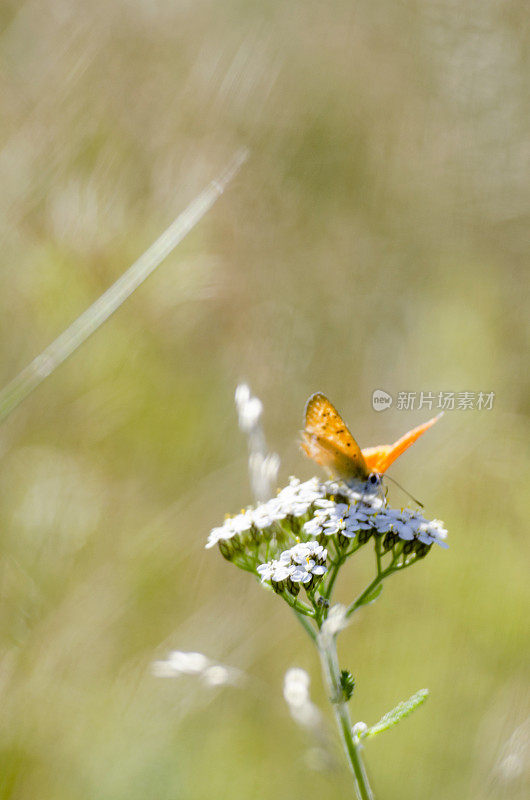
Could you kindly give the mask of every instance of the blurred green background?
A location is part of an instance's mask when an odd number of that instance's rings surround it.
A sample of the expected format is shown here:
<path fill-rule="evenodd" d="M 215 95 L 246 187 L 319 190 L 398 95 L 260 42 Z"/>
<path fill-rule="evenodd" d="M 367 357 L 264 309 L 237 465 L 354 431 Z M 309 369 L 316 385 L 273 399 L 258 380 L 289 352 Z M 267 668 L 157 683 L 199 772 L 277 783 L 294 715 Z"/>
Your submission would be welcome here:
<path fill-rule="evenodd" d="M 363 446 L 391 441 L 430 415 L 428 409 L 372 411 L 371 391 L 495 391 L 492 411 L 452 411 L 392 468 L 392 475 L 425 502 L 426 514 L 446 520 L 451 549 L 433 551 L 422 565 L 396 578 L 342 637 L 341 660 L 357 677 L 351 715 L 370 724 L 395 703 L 427 685 L 432 697 L 411 719 L 367 746 L 367 761 L 377 798 L 522 798 L 528 796 L 528 441 L 528 285 L 525 261 L 528 231 L 528 8 L 525 2 L 369 2 L 145 0 L 4 1 L 1 6 L 0 236 L 0 376 L 4 385 L 113 282 L 242 146 L 250 146 L 252 156 L 223 198 L 163 266 L 76 355 L 10 416 L 1 429 L 1 798 L 98 800 L 350 797 L 352 784 L 339 750 L 327 759 L 314 757 L 315 742 L 290 719 L 281 694 L 284 670 L 297 664 L 311 672 L 314 699 L 326 708 L 315 654 L 285 605 L 203 546 L 209 529 L 252 500 L 246 472 L 246 445 L 232 405 L 235 384 L 245 378 L 264 403 L 267 442 L 282 458 L 280 482 L 315 473 L 296 445 L 304 402 L 315 389 L 329 393 Z M 155 679 L 149 665 L 173 649 L 196 650 L 250 673 L 248 687 L 209 691 L 192 678 Z M 343 573 L 338 596 L 349 600 L 370 579 L 372 564 L 366 553 Z"/>

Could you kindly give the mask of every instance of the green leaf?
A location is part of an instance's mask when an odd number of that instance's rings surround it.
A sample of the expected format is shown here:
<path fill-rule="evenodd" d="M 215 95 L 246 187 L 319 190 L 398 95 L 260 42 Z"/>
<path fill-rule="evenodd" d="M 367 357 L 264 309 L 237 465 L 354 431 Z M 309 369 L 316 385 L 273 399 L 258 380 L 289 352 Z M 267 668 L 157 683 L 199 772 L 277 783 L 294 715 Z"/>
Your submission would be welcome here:
<path fill-rule="evenodd" d="M 407 700 L 401 702 L 395 707 L 384 715 L 376 724 L 368 729 L 362 736 L 362 738 L 372 737 L 386 730 L 395 725 L 403 719 L 411 714 L 417 708 L 424 703 L 427 698 L 429 693 L 429 689 L 422 689 L 417 692 Z"/>
<path fill-rule="evenodd" d="M 347 670 L 341 670 L 340 678 L 340 682 L 343 695 L 344 699 L 346 702 L 350 700 L 353 694 L 355 686 L 355 680 L 351 672 Z"/>

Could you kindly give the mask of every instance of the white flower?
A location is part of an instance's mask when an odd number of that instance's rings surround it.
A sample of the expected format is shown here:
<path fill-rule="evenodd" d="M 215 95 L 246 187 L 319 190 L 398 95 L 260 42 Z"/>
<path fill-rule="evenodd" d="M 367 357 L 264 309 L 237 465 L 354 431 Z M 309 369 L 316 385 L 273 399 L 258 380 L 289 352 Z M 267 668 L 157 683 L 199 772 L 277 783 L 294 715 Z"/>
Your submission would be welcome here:
<path fill-rule="evenodd" d="M 299 543 L 288 550 L 282 552 L 278 559 L 259 565 L 257 570 L 262 582 L 269 581 L 273 584 L 280 584 L 284 581 L 290 580 L 291 584 L 307 586 L 316 580 L 320 579 L 327 571 L 325 564 L 327 556 L 327 550 L 320 545 L 316 541 Z"/>
<path fill-rule="evenodd" d="M 393 531 L 398 534 L 399 538 L 406 541 L 410 541 L 414 539 L 415 528 L 413 522 L 415 522 L 410 520 L 404 519 L 397 519 L 394 523 L 393 527 Z"/>
<path fill-rule="evenodd" d="M 304 524 L 303 531 L 309 536 L 314 537 L 319 536 L 322 532 L 323 528 L 322 519 L 316 516 Z"/>
<path fill-rule="evenodd" d="M 330 500 L 321 500 L 316 503 L 317 508 L 315 512 L 315 516 L 304 525 L 304 532 L 310 535 L 320 536 L 318 535 L 330 536 L 340 532 L 349 538 L 353 538 L 360 530 L 368 530 L 374 527 L 373 521 L 377 512 L 375 508 L 366 504 L 352 503 L 349 507 L 344 503 L 337 503 Z"/>
<path fill-rule="evenodd" d="M 417 538 L 423 543 L 429 545 L 434 542 L 443 548 L 448 548 L 448 545 L 445 541 L 447 535 L 447 531 L 442 521 L 436 519 L 431 521 L 423 520 L 419 525 Z"/>
<path fill-rule="evenodd" d="M 236 533 L 243 533 L 247 531 L 252 527 L 253 519 L 253 513 L 250 509 L 239 514 L 228 520 L 228 526 Z"/>
<path fill-rule="evenodd" d="M 280 560 L 283 563 L 289 563 L 297 565 L 305 565 L 310 560 L 314 560 L 315 563 L 324 564 L 327 557 L 327 550 L 315 540 L 308 542 L 302 542 L 295 545 L 291 548 L 281 553 Z"/>
<path fill-rule="evenodd" d="M 280 582 L 287 580 L 291 576 L 295 569 L 294 565 L 288 565 L 281 563 L 277 562 L 276 567 L 272 576 L 272 580 L 277 583 L 282 583 Z"/>
<path fill-rule="evenodd" d="M 291 580 L 295 583 L 306 585 L 312 582 L 315 578 L 320 579 L 327 571 L 325 564 L 327 556 L 327 550 L 315 541 L 304 543 L 300 543 L 296 545 L 289 550 L 282 553 L 280 558 L 283 563 L 289 563 L 295 567 L 294 571 L 290 575 Z"/>
<path fill-rule="evenodd" d="M 373 511 L 368 507 L 359 505 L 355 506 L 352 505 L 349 510 L 348 514 L 344 521 L 344 528 L 343 533 L 346 537 L 351 538 L 355 537 L 357 533 L 362 530 L 369 530 L 374 528 L 373 515 Z"/>
<path fill-rule="evenodd" d="M 344 527 L 344 519 L 348 512 L 348 506 L 339 502 L 334 508 L 327 510 L 326 514 L 324 509 L 323 520 L 323 533 L 328 536 L 336 533 Z"/>
<path fill-rule="evenodd" d="M 271 526 L 274 522 L 279 521 L 285 518 L 285 514 L 277 502 L 276 497 L 271 500 L 258 506 L 252 513 L 252 520 L 254 525 L 261 530 Z"/>
<path fill-rule="evenodd" d="M 400 539 L 407 541 L 417 540 L 429 546 L 435 543 L 444 548 L 448 547 L 445 541 L 447 531 L 440 520 L 428 521 L 418 512 L 407 509 L 398 510 L 386 509 L 374 518 L 374 523 L 378 533 L 395 532 Z"/>
<path fill-rule="evenodd" d="M 414 513 L 407 509 L 402 510 L 386 509 L 375 517 L 374 522 L 376 529 L 378 533 L 386 533 L 393 532 L 397 534 L 400 539 L 408 541 L 414 539 L 417 526 L 417 518 Z"/>
<path fill-rule="evenodd" d="M 383 534 L 391 531 L 394 519 L 386 510 L 378 514 L 374 519 L 374 525 L 377 533 Z"/>
<path fill-rule="evenodd" d="M 291 580 L 295 583 L 300 583 L 305 585 L 311 582 L 314 577 L 320 578 L 328 571 L 324 564 L 320 564 L 318 563 L 308 555 L 304 561 L 294 565 L 294 569 L 290 576 Z"/>
<path fill-rule="evenodd" d="M 298 568 L 296 574 L 300 577 L 295 578 L 291 575 L 292 580 L 308 583 L 311 579 L 311 575 L 322 576 L 326 571 L 325 565 L 328 554 L 327 550 L 317 542 L 301 542 L 284 551 L 280 556 L 280 563 L 293 565 Z M 308 574 L 309 578 L 304 577 Z"/>
<path fill-rule="evenodd" d="M 317 509 L 316 513 L 324 513 L 334 509 L 341 506 L 348 508 L 347 504 L 344 504 L 328 498 L 324 497 L 315 501 L 315 505 Z"/>
<path fill-rule="evenodd" d="M 220 526 L 215 528 L 210 531 L 206 545 L 205 544 L 206 549 L 209 549 L 216 545 L 222 539 L 226 538 L 226 534 L 228 529 L 224 526 Z"/>
<path fill-rule="evenodd" d="M 227 518 L 222 526 L 214 528 L 210 533 L 205 548 L 209 549 L 222 540 L 228 540 L 239 534 L 249 531 L 252 526 L 253 520 L 253 511 L 247 510 L 233 517 Z"/>
<path fill-rule="evenodd" d="M 291 580 L 296 584 L 301 584 L 306 585 L 311 582 L 312 578 L 311 566 L 314 566 L 314 562 L 311 563 L 307 570 L 302 567 L 294 567 L 290 575 Z M 323 568 L 325 573 L 325 568 Z"/>
<path fill-rule="evenodd" d="M 237 531 L 227 524 L 231 520 L 227 520 L 223 526 L 217 527 L 210 532 L 206 545 L 205 544 L 206 549 L 210 549 L 221 541 L 225 541 L 235 536 Z"/>
<path fill-rule="evenodd" d="M 273 560 L 273 561 L 262 564 L 257 567 L 257 571 L 261 578 L 261 582 L 270 581 L 275 583 L 279 583 L 289 578 L 295 567 L 291 565 L 287 565 L 277 560 Z"/>
<path fill-rule="evenodd" d="M 222 526 L 214 528 L 209 534 L 206 546 L 208 550 L 220 541 L 224 540 L 228 540 L 239 534 L 243 534 L 247 532 L 254 526 L 260 530 L 267 528 L 286 517 L 285 513 L 277 502 L 277 497 L 260 505 L 255 509 L 248 509 L 235 516 L 227 518 Z"/>
<path fill-rule="evenodd" d="M 260 577 L 262 582 L 270 581 L 273 575 L 276 568 L 276 561 L 272 561 L 261 564 L 257 566 L 257 571 Z"/>
<path fill-rule="evenodd" d="M 330 536 L 336 533 L 344 527 L 344 517 L 347 513 L 348 509 L 348 505 L 341 503 L 337 503 L 327 500 L 321 500 L 316 503 L 317 507 L 313 519 L 304 525 L 304 531 L 309 535 L 321 535 Z"/>
<path fill-rule="evenodd" d="M 317 479 L 314 478 L 302 483 L 297 479 L 291 477 L 289 485 L 282 490 L 275 499 L 285 516 L 290 515 L 297 517 L 304 516 L 308 511 L 315 501 L 320 500 L 323 496 L 323 491 Z"/>
<path fill-rule="evenodd" d="M 279 522 L 297 517 L 303 524 L 303 535 L 311 540 L 294 547 L 280 556 L 279 564 L 288 562 L 304 569 L 296 574 L 300 583 L 309 583 L 313 578 L 309 577 L 304 559 L 315 560 L 315 566 L 321 566 L 326 562 L 307 549 L 308 543 L 323 549 L 314 539 L 323 540 L 337 534 L 353 540 L 362 531 L 368 531 L 365 542 L 372 532 L 380 535 L 393 534 L 403 541 L 417 541 L 427 546 L 434 543 L 446 548 L 447 531 L 440 520 L 427 520 L 418 512 L 407 509 L 391 509 L 386 506 L 386 500 L 378 496 L 366 495 L 355 499 L 357 494 L 339 484 L 330 482 L 320 483 L 316 477 L 304 482 L 290 477 L 289 484 L 270 500 L 226 520 L 223 525 L 215 528 L 210 532 L 206 546 L 210 548 L 217 544 L 223 549 L 222 542 L 253 530 L 255 543 L 259 542 L 258 531 L 263 531 Z M 308 573 L 313 576 L 320 576 L 320 571 L 315 572 L 311 566 Z M 244 540 L 233 542 L 234 546 L 244 546 Z M 293 526 L 292 533 L 299 536 L 300 529 Z M 332 489 L 336 493 L 337 501 L 329 496 Z M 275 580 L 269 576 L 266 580 Z M 312 517 L 307 520 L 308 513 Z M 390 546 L 391 536 L 388 540 Z"/>

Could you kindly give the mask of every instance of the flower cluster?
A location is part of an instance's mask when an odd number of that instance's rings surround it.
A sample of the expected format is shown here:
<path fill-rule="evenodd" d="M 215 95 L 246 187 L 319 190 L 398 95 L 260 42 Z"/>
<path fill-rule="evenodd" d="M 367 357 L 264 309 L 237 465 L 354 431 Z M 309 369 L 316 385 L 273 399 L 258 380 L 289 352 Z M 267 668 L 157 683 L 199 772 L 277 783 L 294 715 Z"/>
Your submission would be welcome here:
<path fill-rule="evenodd" d="M 391 547 L 398 538 L 406 542 L 404 552 L 412 552 L 412 548 L 419 552 L 435 543 L 444 548 L 448 547 L 446 541 L 447 531 L 440 520 L 427 520 L 418 512 L 414 512 L 408 509 L 396 510 L 387 508 L 375 517 L 374 521 L 377 534 L 385 534 L 384 543 L 385 547 Z"/>
<path fill-rule="evenodd" d="M 385 549 L 389 549 L 399 540 L 407 542 L 404 550 L 405 554 L 415 551 L 419 554 L 425 554 L 434 542 L 442 547 L 447 547 L 445 540 L 447 532 L 440 520 L 426 520 L 420 513 L 407 509 L 396 510 L 369 502 L 365 499 L 359 502 L 348 504 L 327 499 L 315 502 L 316 508 L 314 515 L 303 527 L 304 533 L 324 544 L 330 536 L 336 535 L 339 543 L 343 547 L 348 547 L 352 541 L 359 545 L 363 544 L 373 535 L 384 535 L 383 544 Z"/>
<path fill-rule="evenodd" d="M 439 520 L 427 520 L 421 513 L 408 509 L 393 509 L 388 507 L 386 499 L 377 494 L 357 495 L 342 484 L 330 481 L 322 482 L 316 478 L 303 482 L 291 477 L 289 484 L 270 500 L 226 519 L 223 525 L 213 529 L 208 538 L 207 549 L 217 545 L 223 556 L 240 566 L 255 573 L 281 591 L 286 587 L 296 595 L 302 585 L 310 589 L 324 573 L 319 569 L 325 565 L 320 556 L 325 547 L 340 554 L 344 559 L 375 536 L 383 552 L 391 551 L 407 556 L 424 557 L 434 543 L 446 548 L 447 531 Z M 320 551 L 307 550 L 313 547 L 321 547 Z"/>
<path fill-rule="evenodd" d="M 289 484 L 279 492 L 277 496 L 253 509 L 248 509 L 235 516 L 227 518 L 222 526 L 214 528 L 209 535 L 206 548 L 211 548 L 217 544 L 224 553 L 233 548 L 237 550 L 240 546 L 245 544 L 251 539 L 257 542 L 262 539 L 270 538 L 274 535 L 281 538 L 281 528 L 278 524 L 285 520 L 301 519 L 306 516 L 316 501 L 326 497 L 326 487 L 318 482 L 317 477 L 303 483 L 295 478 L 291 478 Z"/>
<path fill-rule="evenodd" d="M 302 585 L 308 592 L 319 582 L 327 571 L 326 563 L 327 551 L 315 541 L 298 543 L 280 554 L 279 558 L 257 566 L 257 572 L 261 578 L 262 582 L 269 582 L 276 592 L 280 593 L 285 590 L 289 591 L 293 595 L 297 595 Z"/>
<path fill-rule="evenodd" d="M 348 504 L 341 502 L 337 503 L 330 499 L 326 499 L 317 502 L 314 517 L 304 524 L 304 534 L 315 537 L 321 542 L 326 542 L 330 536 L 337 535 L 339 543 L 343 546 L 348 546 L 351 540 L 357 540 L 360 545 L 368 540 L 374 530 L 375 521 L 379 508 L 366 502 L 360 502 Z"/>

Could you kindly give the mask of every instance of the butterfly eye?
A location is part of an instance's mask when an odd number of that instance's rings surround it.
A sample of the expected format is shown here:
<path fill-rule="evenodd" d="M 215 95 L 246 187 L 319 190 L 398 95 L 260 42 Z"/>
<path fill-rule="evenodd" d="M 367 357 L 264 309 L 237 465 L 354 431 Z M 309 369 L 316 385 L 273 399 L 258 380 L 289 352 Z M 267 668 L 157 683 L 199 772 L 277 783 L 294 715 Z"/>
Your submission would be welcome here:
<path fill-rule="evenodd" d="M 379 474 L 374 472 L 369 475 L 368 481 L 373 485 L 375 485 L 379 483 Z"/>

